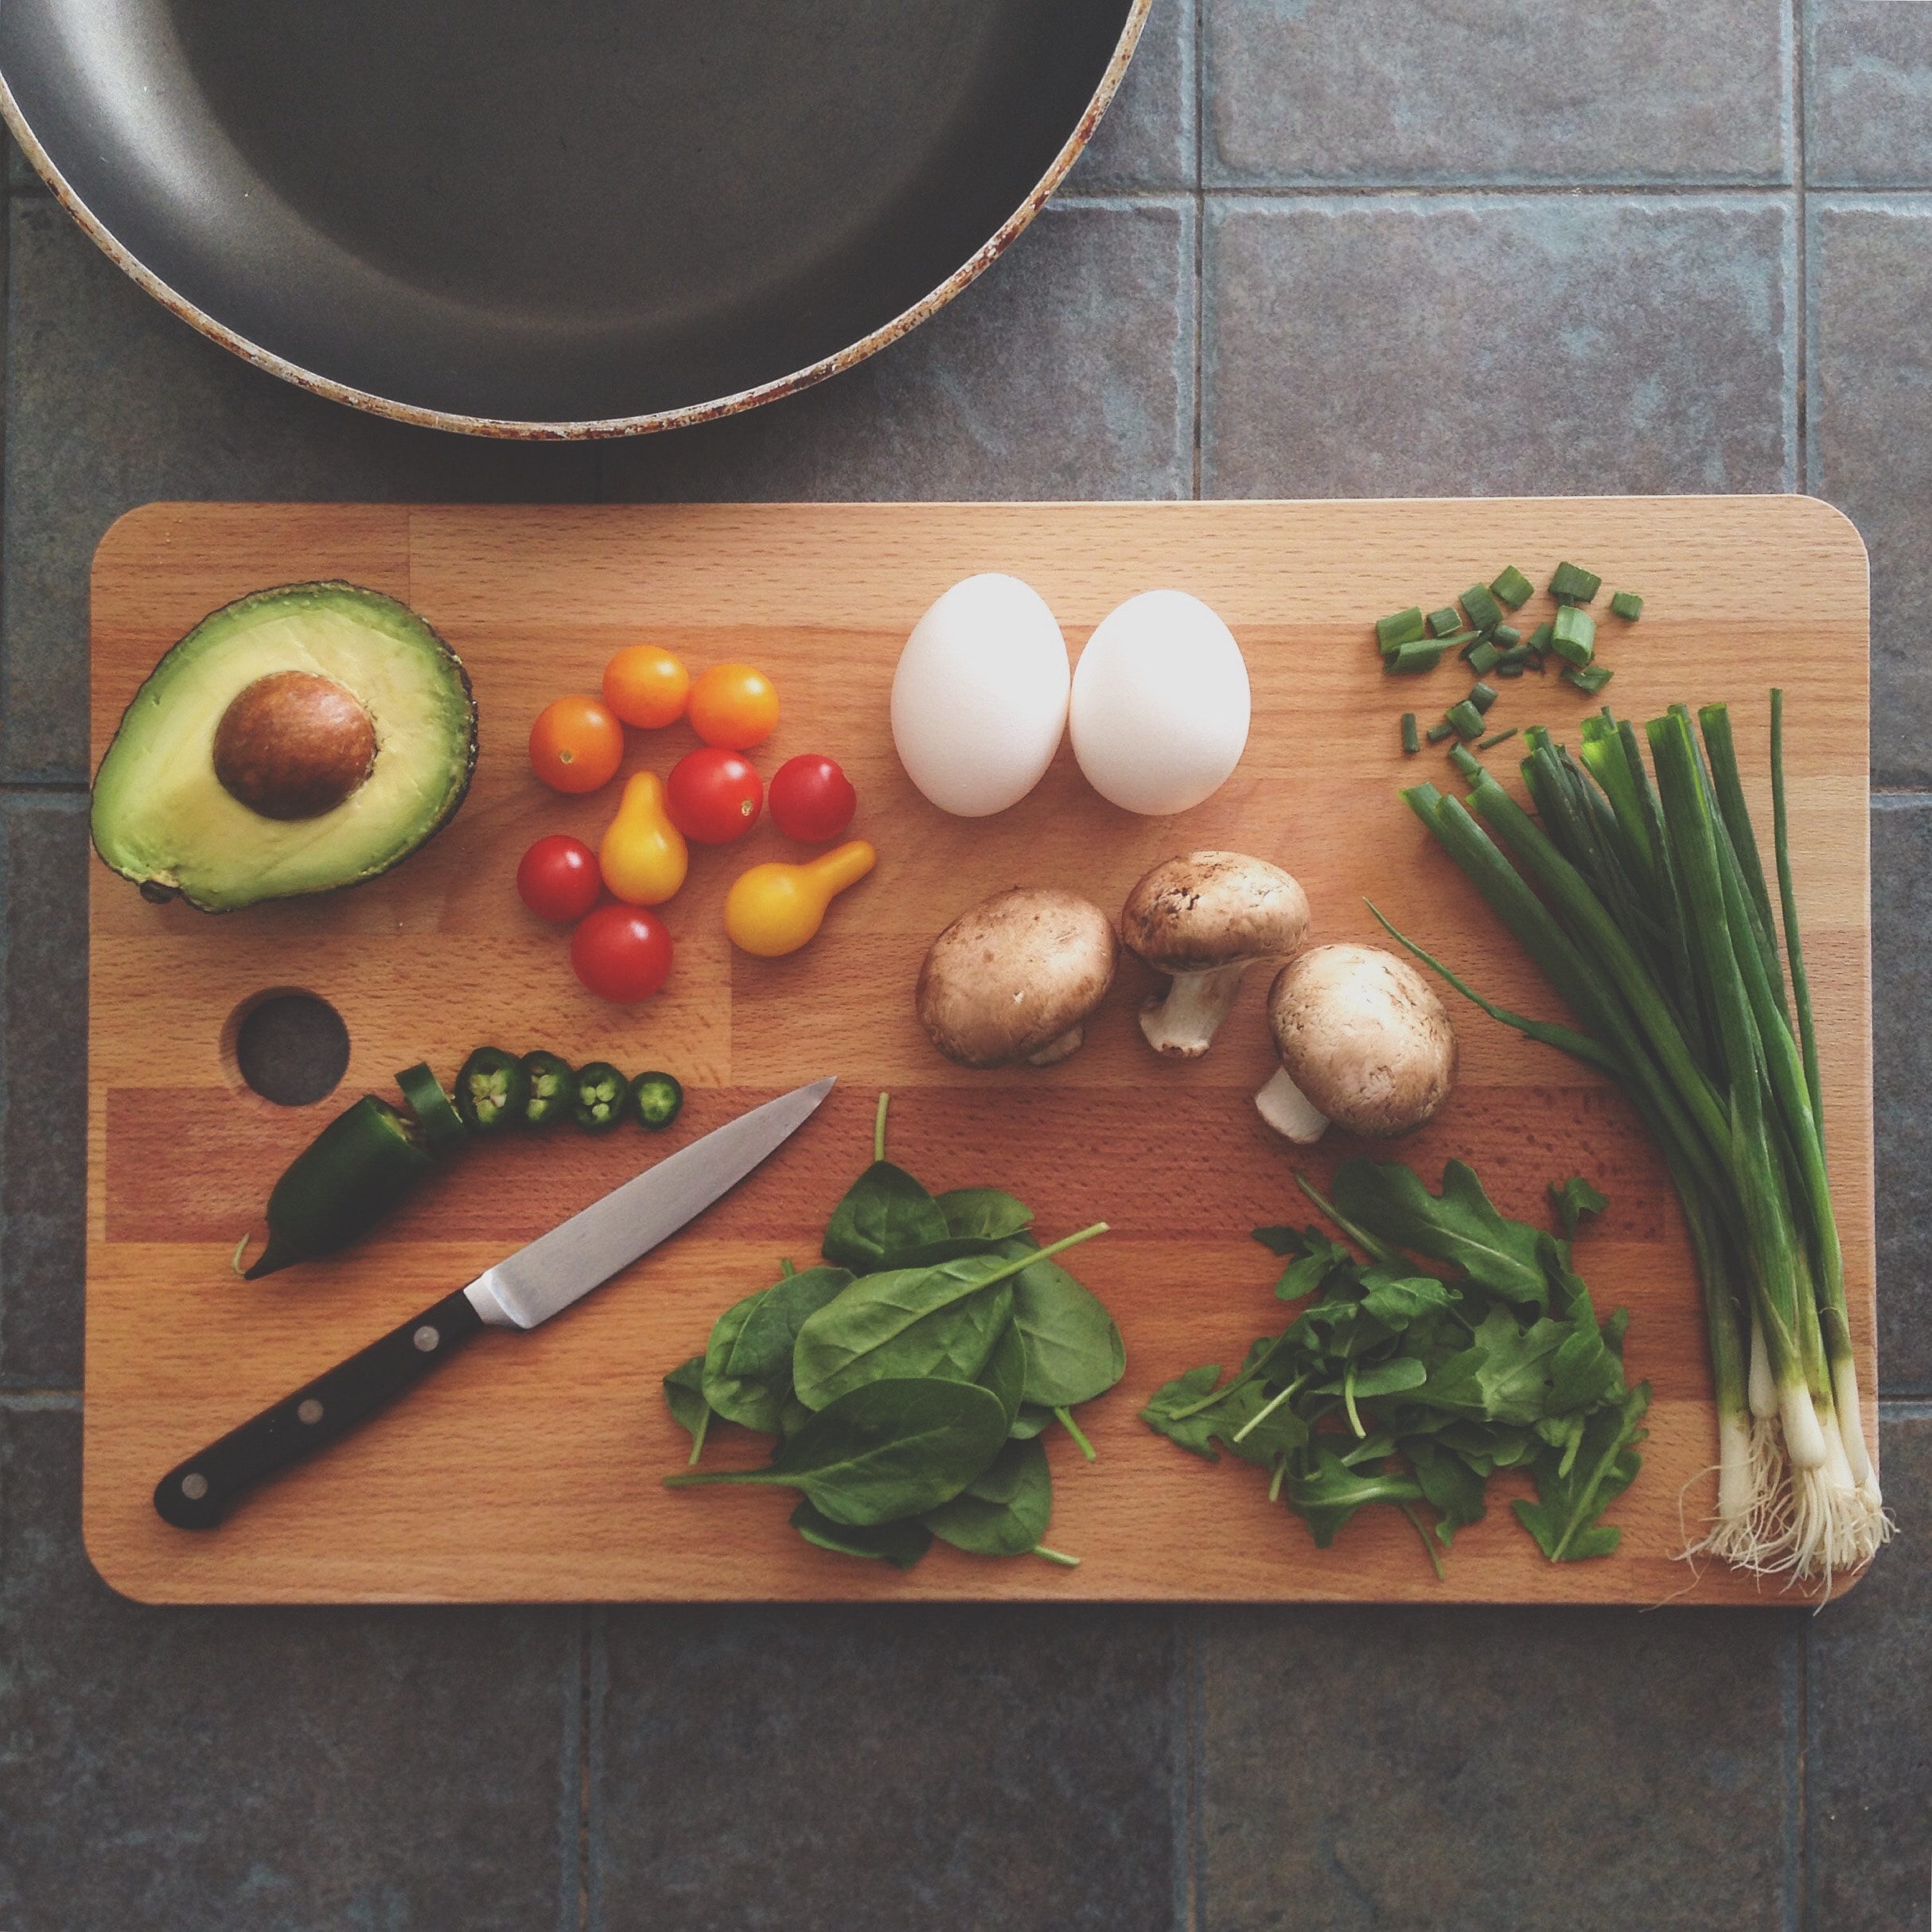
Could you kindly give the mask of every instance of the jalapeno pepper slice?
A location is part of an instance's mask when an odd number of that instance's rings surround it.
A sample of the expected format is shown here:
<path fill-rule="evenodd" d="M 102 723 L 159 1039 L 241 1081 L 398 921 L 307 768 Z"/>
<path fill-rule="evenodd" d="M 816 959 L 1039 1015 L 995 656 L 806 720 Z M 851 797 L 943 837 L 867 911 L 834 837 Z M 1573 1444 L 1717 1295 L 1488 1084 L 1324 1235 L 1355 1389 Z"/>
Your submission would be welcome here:
<path fill-rule="evenodd" d="M 534 1130 L 551 1127 L 567 1117 L 575 1097 L 575 1075 L 569 1063 L 554 1054 L 540 1050 L 523 1055 L 522 1065 L 529 1081 L 529 1092 L 521 1118 L 524 1127 Z"/>
<path fill-rule="evenodd" d="M 258 1280 L 294 1263 L 333 1253 L 357 1239 L 408 1193 L 434 1163 L 415 1138 L 416 1128 L 388 1104 L 372 1096 L 362 1099 L 332 1120 L 286 1170 L 277 1182 L 267 1206 L 269 1244 L 244 1278 Z"/>
<path fill-rule="evenodd" d="M 629 1083 L 624 1073 L 608 1062 L 594 1061 L 578 1069 L 575 1077 L 571 1116 L 576 1126 L 586 1132 L 598 1135 L 612 1130 L 621 1122 L 628 1107 Z"/>
<path fill-rule="evenodd" d="M 486 1046 L 474 1050 L 464 1062 L 456 1082 L 455 1105 L 465 1125 L 479 1135 L 506 1132 L 521 1122 L 529 1093 L 530 1078 L 520 1058 L 499 1048 Z"/>
<path fill-rule="evenodd" d="M 668 1128 L 676 1118 L 684 1104 L 684 1091 L 679 1081 L 666 1072 L 654 1070 L 641 1073 L 630 1085 L 630 1109 L 643 1127 L 654 1132 Z"/>
<path fill-rule="evenodd" d="M 397 1085 L 422 1132 L 424 1143 L 432 1155 L 450 1151 L 465 1138 L 465 1125 L 427 1063 L 419 1063 L 395 1074 Z"/>

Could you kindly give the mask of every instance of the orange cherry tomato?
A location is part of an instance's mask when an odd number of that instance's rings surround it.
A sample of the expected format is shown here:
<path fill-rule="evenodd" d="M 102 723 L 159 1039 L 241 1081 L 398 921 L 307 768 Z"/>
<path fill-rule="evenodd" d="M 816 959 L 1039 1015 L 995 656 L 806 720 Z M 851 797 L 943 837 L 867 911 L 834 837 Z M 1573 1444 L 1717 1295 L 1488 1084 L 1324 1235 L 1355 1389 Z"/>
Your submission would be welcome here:
<path fill-rule="evenodd" d="M 623 729 L 617 718 L 600 699 L 575 694 L 556 699 L 540 713 L 532 729 L 529 743 L 530 762 L 536 776 L 551 788 L 567 793 L 583 793 L 598 789 L 615 775 L 624 753 Z"/>
<path fill-rule="evenodd" d="M 682 661 L 668 651 L 651 645 L 636 645 L 619 651 L 606 665 L 601 685 L 606 705 L 625 724 L 641 728 L 660 728 L 674 722 L 684 714 L 691 680 Z"/>
<path fill-rule="evenodd" d="M 769 680 L 754 668 L 740 664 L 712 666 L 699 674 L 690 686 L 688 716 L 698 735 L 708 745 L 740 751 L 761 743 L 770 735 L 778 719 L 778 697 Z"/>

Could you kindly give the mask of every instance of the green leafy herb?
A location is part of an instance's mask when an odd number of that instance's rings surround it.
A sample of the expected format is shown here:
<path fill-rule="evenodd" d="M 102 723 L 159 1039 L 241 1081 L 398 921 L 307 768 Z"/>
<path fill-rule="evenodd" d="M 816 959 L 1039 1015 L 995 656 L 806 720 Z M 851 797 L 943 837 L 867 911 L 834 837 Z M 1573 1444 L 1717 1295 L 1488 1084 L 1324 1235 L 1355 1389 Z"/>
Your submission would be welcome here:
<path fill-rule="evenodd" d="M 666 1400 L 675 1421 L 689 1432 L 693 1440 L 689 1463 L 694 1467 L 699 1459 L 712 1412 L 703 1393 L 703 1356 L 694 1356 L 662 1378 Z"/>
<path fill-rule="evenodd" d="M 1043 1446 L 1034 1439 L 1007 1442 L 991 1466 L 952 1499 L 923 1515 L 921 1523 L 933 1534 L 956 1547 L 976 1555 L 1011 1556 L 1034 1551 L 1046 1530 L 1052 1507 L 1051 1476 Z"/>
<path fill-rule="evenodd" d="M 1562 1221 L 1566 1237 L 1573 1239 L 1583 1214 L 1600 1214 L 1607 1205 L 1606 1198 L 1588 1181 L 1579 1176 L 1572 1176 L 1560 1185 L 1552 1182 L 1548 1191 Z"/>
<path fill-rule="evenodd" d="M 931 1531 L 917 1521 L 908 1519 L 863 1528 L 836 1522 L 816 1508 L 809 1500 L 801 1499 L 789 1520 L 805 1541 L 826 1551 L 870 1560 L 886 1561 L 902 1570 L 910 1569 L 925 1554 L 933 1541 Z"/>

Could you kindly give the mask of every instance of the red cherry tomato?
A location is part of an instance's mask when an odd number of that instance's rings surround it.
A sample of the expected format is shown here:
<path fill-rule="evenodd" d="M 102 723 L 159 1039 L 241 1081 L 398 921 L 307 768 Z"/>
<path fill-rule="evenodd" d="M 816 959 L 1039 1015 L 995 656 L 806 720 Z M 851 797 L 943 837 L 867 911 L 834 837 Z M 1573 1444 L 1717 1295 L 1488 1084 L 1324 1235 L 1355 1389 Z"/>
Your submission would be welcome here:
<path fill-rule="evenodd" d="M 773 775 L 769 785 L 769 807 L 773 822 L 784 836 L 804 843 L 825 843 L 841 837 L 849 826 L 856 806 L 855 789 L 836 762 L 816 754 L 801 754 L 786 761 Z"/>
<path fill-rule="evenodd" d="M 756 769 L 735 750 L 708 747 L 687 754 L 671 769 L 665 785 L 667 814 L 684 837 L 704 843 L 723 844 L 739 839 L 755 824 L 762 804 L 763 787 Z"/>
<path fill-rule="evenodd" d="M 573 922 L 582 917 L 595 904 L 601 893 L 601 874 L 597 855 L 580 839 L 565 835 L 551 835 L 536 839 L 524 854 L 516 872 L 516 887 L 524 904 L 538 917 L 559 924 Z"/>
<path fill-rule="evenodd" d="M 673 946 L 668 928 L 652 911 L 641 907 L 613 902 L 596 908 L 581 921 L 573 936 L 571 949 L 572 966 L 581 983 L 593 993 L 613 1002 L 633 1003 L 656 992 L 665 981 L 672 966 Z"/>

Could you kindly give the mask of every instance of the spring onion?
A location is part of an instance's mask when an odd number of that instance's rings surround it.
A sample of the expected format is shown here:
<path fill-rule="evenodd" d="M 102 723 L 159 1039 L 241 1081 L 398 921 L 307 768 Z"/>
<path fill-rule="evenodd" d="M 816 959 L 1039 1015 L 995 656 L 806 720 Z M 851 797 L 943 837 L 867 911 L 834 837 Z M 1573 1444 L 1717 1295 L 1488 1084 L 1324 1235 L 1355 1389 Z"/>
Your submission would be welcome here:
<path fill-rule="evenodd" d="M 1468 625 L 1486 633 L 1502 621 L 1503 613 L 1502 607 L 1490 590 L 1480 582 L 1461 593 L 1459 601 Z"/>
<path fill-rule="evenodd" d="M 1531 581 L 1518 569 L 1513 565 L 1505 568 L 1490 583 L 1489 588 L 1500 602 L 1513 610 L 1520 608 L 1533 593 Z"/>
<path fill-rule="evenodd" d="M 1486 676 L 1499 661 L 1502 654 L 1493 642 L 1486 639 L 1478 643 L 1467 654 L 1467 661 L 1472 672 L 1479 677 Z"/>
<path fill-rule="evenodd" d="M 1525 641 L 1525 645 L 1531 652 L 1539 656 L 1547 652 L 1551 648 L 1553 630 L 1552 624 L 1546 621 L 1536 625 Z"/>
<path fill-rule="evenodd" d="M 1443 607 L 1430 613 L 1428 619 L 1428 629 L 1435 637 L 1447 637 L 1461 629 L 1461 617 L 1453 606 Z"/>
<path fill-rule="evenodd" d="M 1479 682 L 1472 687 L 1467 701 L 1481 714 L 1486 715 L 1495 701 L 1498 695 L 1494 687 Z"/>
<path fill-rule="evenodd" d="M 1537 812 L 1532 818 L 1479 764 L 1470 775 L 1470 809 L 1428 785 L 1408 789 L 1404 798 L 1542 969 L 1581 1030 L 1523 1018 L 1490 1005 L 1408 940 L 1401 943 L 1502 1023 L 1610 1072 L 1657 1140 L 1682 1204 L 1705 1296 L 1705 1326 L 1719 1414 L 1719 1493 L 1714 1518 L 1696 1548 L 1752 1572 L 1813 1579 L 1866 1560 L 1891 1533 L 1865 1445 L 1838 1241 L 1825 1162 L 1816 1056 L 1791 878 L 1782 766 L 1782 695 L 1773 692 L 1771 756 L 1778 903 L 1792 979 L 1787 995 L 1770 898 L 1745 804 L 1724 707 L 1700 711 L 1701 744 L 1681 706 L 1637 730 L 1605 711 L 1584 720 L 1580 762 L 1539 729 L 1527 733 L 1521 770 Z"/>
<path fill-rule="evenodd" d="M 1482 710 L 1470 699 L 1466 699 L 1451 707 L 1446 715 L 1445 722 L 1463 738 L 1471 739 L 1481 737 L 1484 730 Z"/>
<path fill-rule="evenodd" d="M 1593 601 L 1601 586 L 1601 578 L 1566 561 L 1558 564 L 1549 586 L 1550 594 L 1560 603 L 1587 604 Z"/>
<path fill-rule="evenodd" d="M 1401 645 L 1421 639 L 1425 634 L 1424 618 L 1419 606 L 1413 606 L 1377 620 L 1375 627 L 1379 649 L 1387 652 Z"/>
<path fill-rule="evenodd" d="M 1629 621 L 1635 621 L 1640 615 L 1644 602 L 1640 594 L 1619 590 L 1612 594 L 1609 607 L 1613 615 Z"/>
<path fill-rule="evenodd" d="M 1446 646 L 1440 639 L 1409 641 L 1385 654 L 1382 660 L 1384 672 L 1393 675 L 1409 675 L 1426 672 L 1434 669 L 1444 655 Z"/>
<path fill-rule="evenodd" d="M 1486 751 L 1517 735 L 1518 728 L 1513 726 L 1492 734 L 1481 740 L 1476 748 L 1480 751 Z"/>
<path fill-rule="evenodd" d="M 1594 651 L 1595 620 L 1579 607 L 1566 606 L 1559 610 L 1552 625 L 1551 649 L 1566 661 L 1579 668 L 1589 664 Z"/>
<path fill-rule="evenodd" d="M 1402 714 L 1400 723 L 1401 747 L 1405 754 L 1414 754 L 1419 752 L 1420 745 L 1418 732 L 1416 715 L 1412 711 Z"/>
<path fill-rule="evenodd" d="M 1426 741 L 1434 746 L 1455 734 L 1455 726 L 1446 718 L 1428 729 L 1425 734 Z"/>
<path fill-rule="evenodd" d="M 1579 667 L 1573 664 L 1565 664 L 1561 674 L 1564 680 L 1589 695 L 1598 695 L 1607 685 L 1614 674 L 1609 668 L 1597 662 Z"/>
<path fill-rule="evenodd" d="M 1519 645 L 1522 641 L 1522 634 L 1513 626 L 1506 624 L 1500 624 L 1490 633 L 1491 641 L 1501 652 Z"/>

